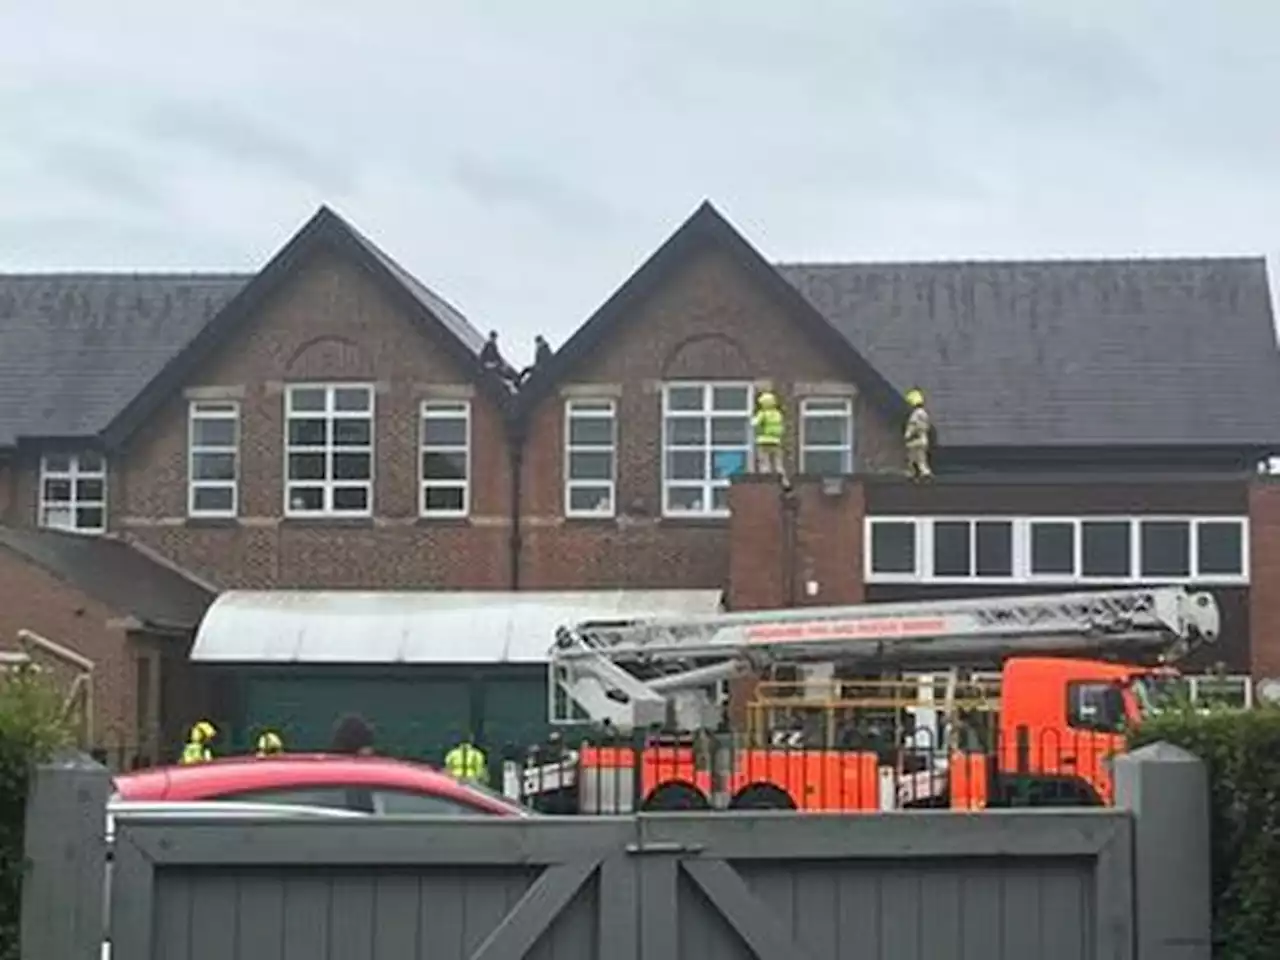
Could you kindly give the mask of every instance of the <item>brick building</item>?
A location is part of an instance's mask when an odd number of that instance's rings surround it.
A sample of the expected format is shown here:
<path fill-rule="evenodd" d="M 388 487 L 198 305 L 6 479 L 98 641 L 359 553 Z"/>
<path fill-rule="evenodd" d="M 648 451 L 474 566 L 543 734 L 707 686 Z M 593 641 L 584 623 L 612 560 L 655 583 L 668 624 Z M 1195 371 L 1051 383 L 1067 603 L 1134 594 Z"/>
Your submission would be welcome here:
<path fill-rule="evenodd" d="M 323 208 L 255 275 L 0 275 L 0 603 L 5 639 L 20 624 L 97 653 L 109 689 L 132 691 L 103 701 L 105 723 L 136 731 L 160 712 L 159 682 L 136 666 L 142 648 L 163 650 L 176 678 L 202 601 L 223 589 L 430 589 L 434 590 L 721 589 L 736 607 L 1173 580 L 1204 583 L 1228 595 L 1227 667 L 1280 675 L 1280 656 L 1265 643 L 1276 619 L 1251 583 L 1271 569 L 1273 492 L 1255 466 L 1280 448 L 1280 369 L 1262 259 L 772 266 L 709 205 L 702 206 L 518 391 L 478 360 L 484 337 L 465 317 L 336 215 Z M 774 487 L 739 478 L 750 458 L 749 410 L 761 387 L 780 393 L 791 421 L 789 456 L 801 475 L 796 508 L 788 514 Z M 904 389 L 924 386 L 940 430 L 936 486 L 917 490 L 898 479 Z M 147 585 L 143 599 L 107 575 L 122 550 L 130 555 L 129 586 Z M 154 599 L 182 593 L 183 622 L 161 622 Z M 57 597 L 29 586 L 35 575 L 58 579 Z M 86 538 L 112 550 L 83 550 Z"/>

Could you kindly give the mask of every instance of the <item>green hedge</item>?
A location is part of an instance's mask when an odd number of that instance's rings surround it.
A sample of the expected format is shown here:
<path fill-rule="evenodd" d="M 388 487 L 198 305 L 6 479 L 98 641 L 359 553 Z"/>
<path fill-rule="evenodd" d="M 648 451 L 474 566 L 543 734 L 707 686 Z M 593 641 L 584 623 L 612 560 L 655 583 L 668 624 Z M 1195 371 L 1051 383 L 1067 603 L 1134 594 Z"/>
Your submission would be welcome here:
<path fill-rule="evenodd" d="M 29 670 L 19 669 L 0 674 L 0 960 L 18 960 L 20 951 L 20 923 L 21 889 L 25 868 L 24 845 L 25 805 L 33 766 L 46 759 L 69 742 L 69 728 L 63 720 L 61 698 L 51 686 Z"/>
<path fill-rule="evenodd" d="M 1145 722 L 1130 739 L 1133 747 L 1161 740 L 1182 746 L 1208 763 L 1212 806 L 1214 960 L 1277 960 L 1280 956 L 1280 709 L 1266 708 L 1249 711 L 1220 709 L 1201 714 L 1189 709 L 1160 714 Z"/>

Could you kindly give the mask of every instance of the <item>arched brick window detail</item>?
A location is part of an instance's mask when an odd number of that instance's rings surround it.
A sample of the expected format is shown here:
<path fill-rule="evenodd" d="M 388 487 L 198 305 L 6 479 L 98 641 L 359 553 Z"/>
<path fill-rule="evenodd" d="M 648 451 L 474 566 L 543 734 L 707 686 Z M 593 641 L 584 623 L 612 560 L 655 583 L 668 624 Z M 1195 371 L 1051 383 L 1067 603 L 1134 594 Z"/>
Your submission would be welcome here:
<path fill-rule="evenodd" d="M 374 375 L 372 359 L 358 343 L 342 337 L 332 336 L 321 336 L 302 343 L 287 360 L 284 374 L 291 380 L 314 380 L 330 378 L 355 378 L 372 379 Z"/>
<path fill-rule="evenodd" d="M 744 347 L 735 340 L 722 334 L 715 333 L 696 335 L 683 340 L 672 349 L 664 359 L 662 374 L 662 380 L 713 379 L 727 379 L 750 380 L 756 375 L 754 365 Z"/>

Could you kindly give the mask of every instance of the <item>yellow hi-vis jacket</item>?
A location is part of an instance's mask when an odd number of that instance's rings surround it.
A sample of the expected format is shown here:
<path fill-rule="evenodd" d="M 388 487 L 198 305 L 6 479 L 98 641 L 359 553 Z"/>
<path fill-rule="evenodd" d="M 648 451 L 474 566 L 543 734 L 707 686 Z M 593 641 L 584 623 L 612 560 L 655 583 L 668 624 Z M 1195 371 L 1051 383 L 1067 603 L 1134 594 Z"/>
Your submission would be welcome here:
<path fill-rule="evenodd" d="M 776 408 L 762 408 L 756 412 L 753 418 L 753 423 L 755 434 L 755 442 L 757 446 L 777 446 L 781 444 L 784 430 L 784 423 L 782 411 Z"/>
<path fill-rule="evenodd" d="M 189 741 L 184 747 L 179 764 L 188 765 L 206 762 L 212 760 L 212 753 L 210 749 L 205 743 L 196 741 Z"/>
<path fill-rule="evenodd" d="M 484 752 L 469 742 L 464 741 L 446 754 L 444 764 L 447 772 L 456 779 L 482 783 L 487 780 L 486 759 Z"/>

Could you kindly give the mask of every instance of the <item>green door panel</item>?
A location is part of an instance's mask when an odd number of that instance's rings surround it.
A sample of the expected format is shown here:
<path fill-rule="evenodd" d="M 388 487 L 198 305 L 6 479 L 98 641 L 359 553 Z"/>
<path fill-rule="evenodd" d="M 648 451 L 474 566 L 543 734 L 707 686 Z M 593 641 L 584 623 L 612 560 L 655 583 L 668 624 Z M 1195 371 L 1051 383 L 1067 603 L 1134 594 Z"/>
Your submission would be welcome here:
<path fill-rule="evenodd" d="M 457 741 L 469 726 L 472 707 L 470 685 L 465 680 L 407 676 L 342 677 L 302 673 L 295 675 L 248 676 L 244 681 L 244 715 L 238 731 L 239 748 L 246 750 L 260 729 L 268 726 L 282 734 L 288 751 L 322 751 L 328 747 L 334 725 L 343 714 L 356 713 L 374 726 L 376 748 L 379 753 L 439 763 L 448 744 Z"/>
<path fill-rule="evenodd" d="M 511 676 L 489 677 L 482 682 L 479 709 L 482 725 L 482 738 L 491 751 L 500 751 L 509 745 L 523 748 L 543 741 L 548 731 L 548 713 L 547 690 L 545 671 L 540 669 L 536 671 L 528 671 L 528 676 Z"/>

